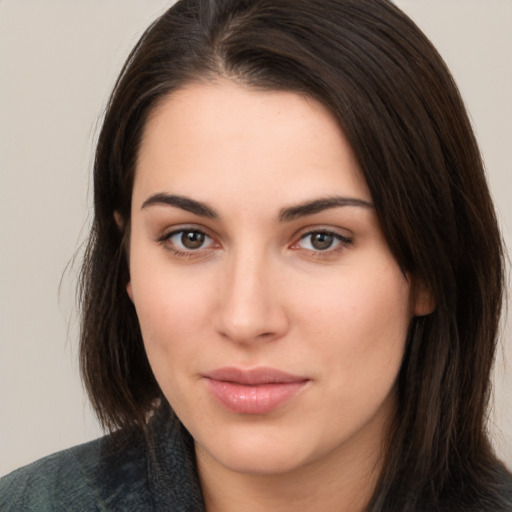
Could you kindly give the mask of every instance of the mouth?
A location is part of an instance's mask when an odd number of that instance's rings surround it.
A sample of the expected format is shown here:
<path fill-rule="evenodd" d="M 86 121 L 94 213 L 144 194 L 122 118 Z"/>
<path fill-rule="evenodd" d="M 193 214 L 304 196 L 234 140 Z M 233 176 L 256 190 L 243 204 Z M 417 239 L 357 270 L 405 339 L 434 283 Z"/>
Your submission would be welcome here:
<path fill-rule="evenodd" d="M 267 414 L 284 405 L 304 389 L 310 380 L 304 377 L 290 374 L 276 369 L 264 367 L 248 370 L 244 370 L 232 367 L 224 367 L 202 375 L 209 391 L 218 403 L 230 411 L 240 414 Z"/>

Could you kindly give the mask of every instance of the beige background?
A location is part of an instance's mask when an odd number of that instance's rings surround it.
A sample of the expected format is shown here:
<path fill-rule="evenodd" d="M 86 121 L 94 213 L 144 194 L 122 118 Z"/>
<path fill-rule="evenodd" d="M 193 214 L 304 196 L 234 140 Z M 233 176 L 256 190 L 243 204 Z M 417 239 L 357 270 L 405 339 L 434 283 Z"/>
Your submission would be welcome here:
<path fill-rule="evenodd" d="M 49 453 L 101 435 L 82 391 L 77 370 L 76 317 L 74 311 L 74 288 L 77 266 L 72 261 L 86 235 L 90 212 L 92 152 L 102 110 L 115 78 L 127 54 L 145 28 L 170 2 L 162 0 L 93 0 L 89 1 L 49 0 L 0 0 L 0 475 Z M 512 0 L 397 0 L 434 42 L 452 70 L 466 100 L 482 148 L 506 239 L 512 242 L 512 203 L 509 199 L 512 186 Z M 495 376 L 496 404 L 491 427 L 498 451 L 512 468 L 512 344 L 510 328 L 504 331 L 504 352 L 508 352 L 509 365 L 506 371 L 501 356 Z"/>

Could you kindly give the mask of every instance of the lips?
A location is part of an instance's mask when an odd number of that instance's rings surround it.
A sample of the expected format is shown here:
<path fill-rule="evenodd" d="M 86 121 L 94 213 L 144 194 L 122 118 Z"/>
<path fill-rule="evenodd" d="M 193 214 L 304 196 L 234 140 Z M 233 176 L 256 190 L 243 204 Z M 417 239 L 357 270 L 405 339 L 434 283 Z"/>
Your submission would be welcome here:
<path fill-rule="evenodd" d="M 250 370 L 244 370 L 232 367 L 217 369 L 203 376 L 208 389 L 217 402 L 232 412 L 243 414 L 267 414 L 284 405 L 300 392 L 308 383 L 309 379 L 291 374 L 275 369 L 262 367 Z"/>

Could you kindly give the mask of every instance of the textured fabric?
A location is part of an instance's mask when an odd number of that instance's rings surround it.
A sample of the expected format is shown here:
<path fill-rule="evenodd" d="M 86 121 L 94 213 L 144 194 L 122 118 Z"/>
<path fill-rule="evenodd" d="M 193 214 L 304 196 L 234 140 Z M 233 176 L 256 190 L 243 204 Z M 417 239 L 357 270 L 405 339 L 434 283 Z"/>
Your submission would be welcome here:
<path fill-rule="evenodd" d="M 143 435 L 140 431 L 118 432 L 97 440 L 52 455 L 13 472 L 0 480 L 0 512 L 51 511 L 101 511 L 144 512 L 149 511 L 204 512 L 204 506 L 197 474 L 192 438 L 167 407 L 162 407 L 150 421 L 147 434 Z"/>

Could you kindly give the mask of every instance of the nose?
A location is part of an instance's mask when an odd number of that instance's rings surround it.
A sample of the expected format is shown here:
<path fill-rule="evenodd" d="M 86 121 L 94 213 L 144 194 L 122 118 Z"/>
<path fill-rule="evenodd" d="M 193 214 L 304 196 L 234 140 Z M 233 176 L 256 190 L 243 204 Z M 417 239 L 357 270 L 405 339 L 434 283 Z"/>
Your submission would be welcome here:
<path fill-rule="evenodd" d="M 272 265 L 264 255 L 258 256 L 254 254 L 238 254 L 229 259 L 223 274 L 223 281 L 220 285 L 220 289 L 214 321 L 216 331 L 223 337 L 240 344 L 250 344 L 256 342 L 275 340 L 283 336 L 289 328 L 289 322 L 281 288 L 283 284 L 279 274 L 279 269 Z"/>

